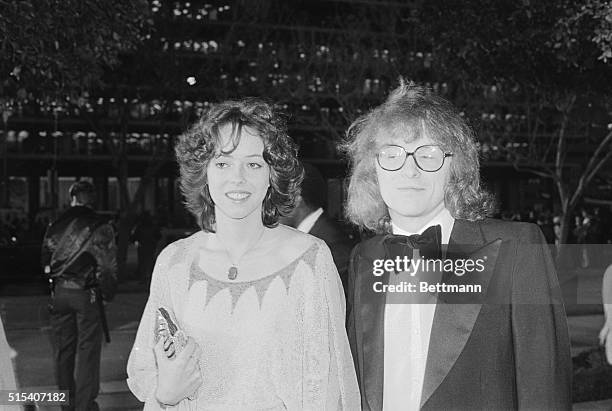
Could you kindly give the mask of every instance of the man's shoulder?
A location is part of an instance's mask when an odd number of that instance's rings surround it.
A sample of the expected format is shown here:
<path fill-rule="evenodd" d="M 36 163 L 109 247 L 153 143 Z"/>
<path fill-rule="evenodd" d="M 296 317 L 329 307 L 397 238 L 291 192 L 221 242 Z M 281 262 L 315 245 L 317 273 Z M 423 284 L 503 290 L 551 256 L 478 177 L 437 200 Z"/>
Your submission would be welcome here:
<path fill-rule="evenodd" d="M 484 235 L 488 239 L 501 238 L 502 240 L 523 238 L 521 239 L 535 240 L 541 231 L 538 225 L 533 223 L 527 222 L 508 221 L 499 219 L 489 218 L 475 221 L 461 220 L 456 220 L 459 224 L 466 225 L 472 225 L 478 228 Z"/>
<path fill-rule="evenodd" d="M 58 217 L 52 224 L 57 225 L 68 222 L 76 220 L 82 224 L 90 225 L 99 225 L 110 222 L 108 216 L 103 215 L 98 213 L 94 210 L 88 207 L 79 206 L 75 206 L 68 209 L 61 213 Z"/>
<path fill-rule="evenodd" d="M 63 234 L 69 227 L 71 232 L 80 231 L 87 228 L 93 229 L 97 228 L 97 215 L 93 210 L 82 207 L 72 207 L 60 213 L 58 217 L 49 224 L 46 234 L 46 236 L 54 236 Z"/>
<path fill-rule="evenodd" d="M 96 213 L 95 211 L 91 210 L 91 213 L 85 213 L 80 216 L 81 224 L 82 227 L 88 227 L 89 231 L 99 236 L 114 236 L 115 230 L 108 217 L 108 216 Z"/>
<path fill-rule="evenodd" d="M 383 246 L 384 234 L 376 234 L 359 242 L 354 248 L 352 254 L 353 256 L 378 257 L 380 253 L 384 252 Z"/>
<path fill-rule="evenodd" d="M 495 218 L 484 218 L 486 219 L 473 221 L 461 220 L 455 220 L 477 225 L 485 232 L 515 233 L 519 234 L 525 232 L 539 229 L 537 224 L 520 221 L 512 221 L 502 220 Z"/>

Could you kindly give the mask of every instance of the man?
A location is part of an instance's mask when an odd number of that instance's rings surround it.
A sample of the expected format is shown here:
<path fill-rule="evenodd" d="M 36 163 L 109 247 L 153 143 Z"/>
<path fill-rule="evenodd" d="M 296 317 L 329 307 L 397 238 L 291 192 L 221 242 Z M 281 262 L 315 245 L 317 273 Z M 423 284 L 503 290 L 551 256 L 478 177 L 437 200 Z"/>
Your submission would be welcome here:
<path fill-rule="evenodd" d="M 95 401 L 99 391 L 99 383 L 101 348 L 103 331 L 106 326 L 102 301 L 109 301 L 114 296 L 117 276 L 115 240 L 112 227 L 92 209 L 96 197 L 95 188 L 90 182 L 80 181 L 72 185 L 69 191 L 72 206 L 54 222 L 49 225 L 43 241 L 42 256 L 42 264 L 52 285 L 51 321 L 57 382 L 60 390 L 69 390 L 71 405 L 64 408 L 86 411 L 99 409 Z M 77 365 L 75 374 L 75 360 Z"/>
<path fill-rule="evenodd" d="M 447 101 L 423 88 L 402 81 L 383 104 L 357 120 L 350 126 L 345 147 L 352 165 L 348 194 L 347 215 L 351 221 L 378 234 L 356 246 L 351 256 L 347 302 L 349 312 L 347 328 L 360 385 L 363 410 L 499 410 L 506 409 L 571 410 L 571 364 L 567 323 L 555 270 L 541 232 L 535 224 L 507 222 L 486 218 L 492 207 L 491 197 L 480 188 L 478 152 L 473 134 L 457 110 Z"/>
<path fill-rule="evenodd" d="M 305 173 L 301 188 L 301 194 L 297 198 L 295 207 L 289 216 L 281 218 L 282 223 L 293 227 L 303 232 L 308 233 L 325 241 L 331 252 L 345 290 L 347 286 L 347 273 L 349 256 L 354 243 L 343 230 L 339 223 L 328 216 L 324 209 L 327 204 L 327 183 L 319 171 L 311 164 L 303 163 Z"/>

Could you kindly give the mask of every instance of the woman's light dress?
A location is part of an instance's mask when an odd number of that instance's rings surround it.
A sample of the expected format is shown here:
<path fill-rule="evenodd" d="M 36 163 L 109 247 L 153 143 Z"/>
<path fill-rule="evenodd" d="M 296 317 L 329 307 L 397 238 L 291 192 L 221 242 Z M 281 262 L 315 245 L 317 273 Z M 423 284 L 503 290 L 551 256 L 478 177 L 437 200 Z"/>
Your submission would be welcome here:
<path fill-rule="evenodd" d="M 6 337 L 5 332 L 1 318 L 0 319 L 0 390 L 16 390 L 16 382 L 15 375 L 13 371 L 12 356 L 13 351 L 8 344 Z M 17 406 L 13 407 L 14 406 L 4 405 L 0 404 L 0 411 L 7 411 L 17 409 Z"/>
<path fill-rule="evenodd" d="M 185 399 L 171 409 L 189 410 L 360 410 L 360 400 L 353 363 L 345 330 L 345 303 L 341 284 L 329 250 L 324 242 L 312 236 L 312 244 L 289 265 L 258 280 L 246 282 L 217 280 L 206 274 L 206 261 L 200 258 L 198 247 L 205 240 L 201 232 L 169 245 L 160 255 L 155 266 L 150 294 L 128 363 L 128 384 L 133 393 L 145 404 L 145 410 L 161 408 L 154 396 L 157 385 L 157 369 L 153 351 L 154 341 L 155 310 L 162 305 L 173 312 L 180 327 L 199 344 L 203 352 L 199 362 L 203 382 L 194 400 Z"/>

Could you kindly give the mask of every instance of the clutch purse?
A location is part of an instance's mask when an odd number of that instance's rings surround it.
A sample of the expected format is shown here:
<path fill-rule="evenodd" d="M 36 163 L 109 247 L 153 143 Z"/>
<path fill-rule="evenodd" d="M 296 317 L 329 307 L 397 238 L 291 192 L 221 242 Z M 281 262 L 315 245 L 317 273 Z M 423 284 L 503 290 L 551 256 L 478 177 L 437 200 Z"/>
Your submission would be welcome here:
<path fill-rule="evenodd" d="M 157 310 L 155 332 L 155 341 L 157 343 L 161 339 L 165 340 L 169 338 L 174 347 L 176 355 L 186 346 L 187 338 L 183 330 L 180 329 L 172 315 L 165 307 L 159 307 Z"/>

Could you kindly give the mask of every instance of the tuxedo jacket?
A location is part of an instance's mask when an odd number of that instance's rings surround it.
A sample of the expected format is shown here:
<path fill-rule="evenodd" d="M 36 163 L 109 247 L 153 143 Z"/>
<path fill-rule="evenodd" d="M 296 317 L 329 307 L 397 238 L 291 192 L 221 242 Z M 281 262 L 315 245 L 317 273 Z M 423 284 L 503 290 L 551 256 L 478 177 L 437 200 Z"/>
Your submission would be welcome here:
<path fill-rule="evenodd" d="M 328 216 L 326 212 L 323 212 L 308 233 L 323 240 L 324 240 L 332 253 L 332 257 L 339 273 L 345 292 L 346 294 L 348 279 L 347 281 L 349 259 L 354 243 L 342 229 L 339 223 Z"/>
<path fill-rule="evenodd" d="M 469 256 L 487 256 L 486 270 L 460 276 L 452 274 L 445 279 L 450 283 L 481 284 L 483 292 L 474 294 L 451 294 L 438 301 L 433 319 L 420 406 L 422 410 L 571 410 L 571 359 L 567 322 L 555 268 L 541 232 L 534 224 L 485 219 L 480 221 L 455 220 L 448 247 Z M 357 245 L 351 254 L 347 300 L 347 329 L 361 392 L 363 410 L 383 410 L 385 294 L 372 292 L 373 281 L 388 281 L 389 273 L 379 277 L 372 276 L 373 260 L 385 258 L 384 235 L 378 235 Z"/>

